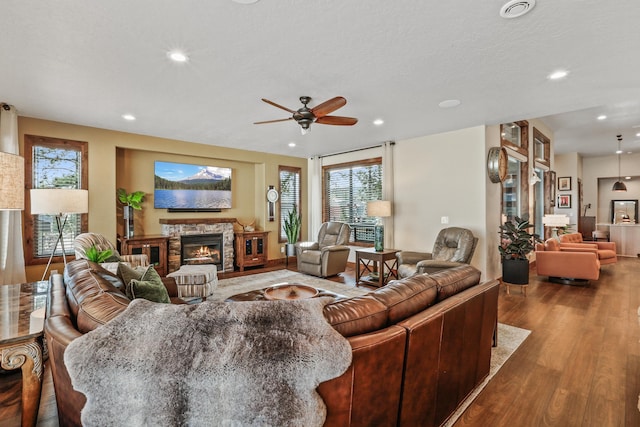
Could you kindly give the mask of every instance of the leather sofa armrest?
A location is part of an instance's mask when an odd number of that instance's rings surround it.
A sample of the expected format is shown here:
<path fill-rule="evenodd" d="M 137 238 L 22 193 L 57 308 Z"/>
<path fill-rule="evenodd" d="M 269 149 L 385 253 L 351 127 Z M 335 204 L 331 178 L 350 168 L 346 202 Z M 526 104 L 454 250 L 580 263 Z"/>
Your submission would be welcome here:
<path fill-rule="evenodd" d="M 560 252 L 567 252 L 588 253 L 593 253 L 597 254 L 599 250 L 595 247 L 585 247 L 565 246 L 561 246 L 560 248 Z"/>
<path fill-rule="evenodd" d="M 172 277 L 163 277 L 161 279 L 163 283 L 167 290 L 169 297 L 178 297 L 178 290 L 176 282 L 174 278 Z"/>
<path fill-rule="evenodd" d="M 302 241 L 304 242 L 299 242 L 295 243 L 296 253 L 298 254 L 304 251 L 305 250 L 318 250 L 319 246 L 318 242 L 306 241 Z"/>
<path fill-rule="evenodd" d="M 396 254 L 397 261 L 398 259 L 398 264 L 416 264 L 421 261 L 426 260 L 432 260 L 432 254 L 430 253 L 410 251 L 401 251 Z"/>
<path fill-rule="evenodd" d="M 456 267 L 466 265 L 468 265 L 464 263 L 451 261 L 441 260 L 424 260 L 420 261 L 416 264 L 417 270 L 417 274 L 429 273 L 434 273 L 442 270 Z"/>
<path fill-rule="evenodd" d="M 594 243 L 575 243 L 573 242 L 565 243 L 562 242 L 559 244 L 560 248 L 591 248 L 596 249 L 598 248 L 596 244 Z"/>
<path fill-rule="evenodd" d="M 343 245 L 332 245 L 330 246 L 326 246 L 321 249 L 321 253 L 330 252 L 349 251 L 350 251 L 350 247 Z"/>

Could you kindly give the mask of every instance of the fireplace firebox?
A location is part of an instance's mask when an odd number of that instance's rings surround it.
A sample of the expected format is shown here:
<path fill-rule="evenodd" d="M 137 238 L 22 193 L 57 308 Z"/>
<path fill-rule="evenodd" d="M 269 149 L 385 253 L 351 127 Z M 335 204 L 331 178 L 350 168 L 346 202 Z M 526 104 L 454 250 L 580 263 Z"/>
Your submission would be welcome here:
<path fill-rule="evenodd" d="M 224 263 L 223 236 L 222 232 L 215 234 L 208 234 L 186 235 L 181 235 L 181 265 L 215 264 L 220 272 L 223 270 Z"/>

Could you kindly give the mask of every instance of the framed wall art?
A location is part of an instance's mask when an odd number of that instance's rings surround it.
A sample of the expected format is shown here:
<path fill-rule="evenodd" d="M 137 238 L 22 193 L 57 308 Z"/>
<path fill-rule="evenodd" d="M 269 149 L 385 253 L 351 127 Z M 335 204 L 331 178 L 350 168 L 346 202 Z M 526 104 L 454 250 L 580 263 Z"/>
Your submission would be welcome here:
<path fill-rule="evenodd" d="M 571 189 L 571 177 L 558 177 L 558 181 L 557 190 L 560 191 L 570 191 Z"/>
<path fill-rule="evenodd" d="M 559 208 L 571 208 L 571 195 L 558 195 L 558 199 L 557 206 Z"/>

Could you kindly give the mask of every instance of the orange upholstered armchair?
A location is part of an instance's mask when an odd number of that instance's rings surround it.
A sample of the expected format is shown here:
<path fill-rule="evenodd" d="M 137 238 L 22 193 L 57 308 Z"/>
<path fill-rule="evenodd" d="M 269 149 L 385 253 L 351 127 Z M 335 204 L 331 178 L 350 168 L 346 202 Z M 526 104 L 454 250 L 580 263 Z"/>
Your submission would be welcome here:
<path fill-rule="evenodd" d="M 616 263 L 617 261 L 616 246 L 615 242 L 584 242 L 581 233 L 571 233 L 560 235 L 560 248 L 583 248 L 588 247 L 597 249 L 598 259 L 602 265 Z"/>
<path fill-rule="evenodd" d="M 540 276 L 548 276 L 550 281 L 565 284 L 585 284 L 590 280 L 598 280 L 600 271 L 600 263 L 597 253 L 597 248 L 593 247 L 576 248 L 564 247 L 554 238 L 550 238 L 546 242 L 536 244 L 536 262 L 537 274 Z"/>

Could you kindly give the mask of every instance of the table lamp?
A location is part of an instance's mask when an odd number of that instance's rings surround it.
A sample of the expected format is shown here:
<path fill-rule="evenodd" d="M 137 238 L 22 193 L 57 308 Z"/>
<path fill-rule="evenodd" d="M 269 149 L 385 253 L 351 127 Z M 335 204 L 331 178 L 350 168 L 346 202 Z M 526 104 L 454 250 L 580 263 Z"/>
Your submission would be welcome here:
<path fill-rule="evenodd" d="M 552 235 L 551 237 L 559 240 L 558 232 L 558 228 L 566 227 L 569 223 L 569 217 L 566 215 L 556 215 L 548 214 L 544 216 L 542 221 L 544 225 L 548 227 L 552 227 Z"/>
<path fill-rule="evenodd" d="M 24 210 L 24 158 L 14 154 L 4 152 L 0 152 L 0 210 Z"/>
<path fill-rule="evenodd" d="M 64 265 L 66 265 L 66 257 L 64 245 L 63 232 L 69 214 L 88 213 L 88 190 L 54 188 L 52 189 L 30 189 L 31 203 L 31 214 L 36 215 L 51 215 L 55 216 L 58 233 L 58 237 L 44 272 L 41 280 L 44 280 L 53 258 L 59 242 L 61 245 Z"/>
<path fill-rule="evenodd" d="M 371 201 L 367 203 L 367 216 L 377 218 L 374 228 L 374 249 L 379 252 L 384 250 L 384 228 L 382 218 L 391 216 L 391 201 L 384 201 L 378 200 L 376 201 Z"/>

